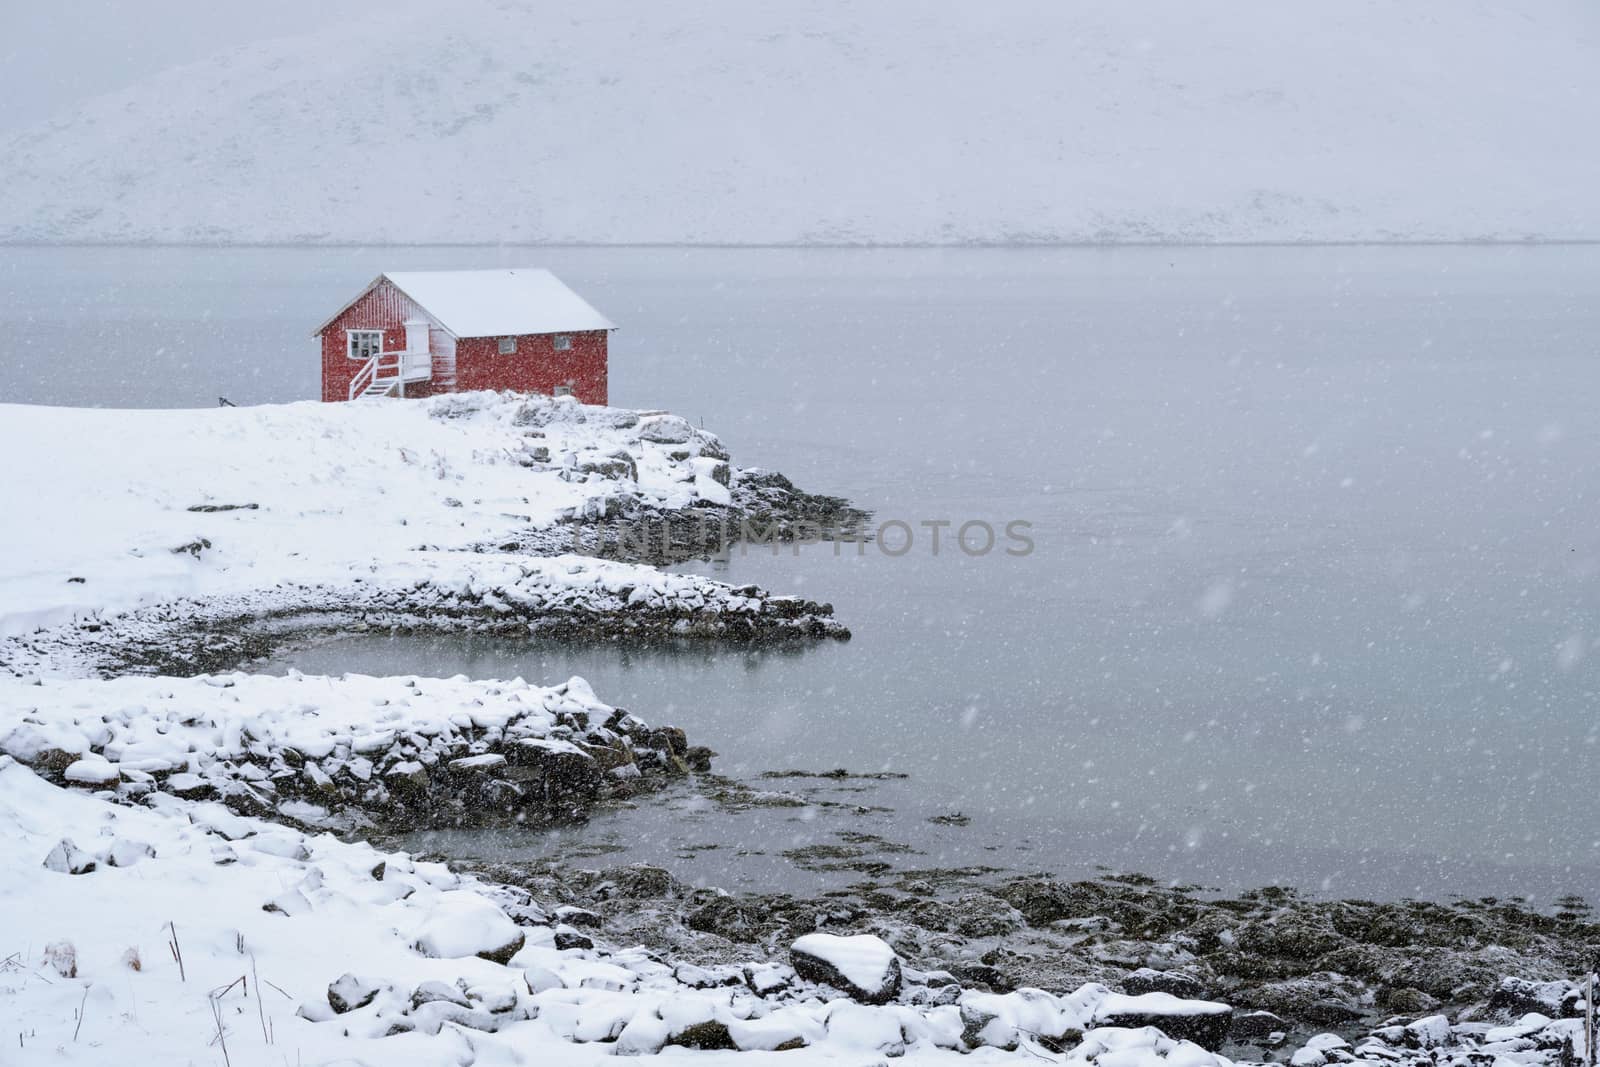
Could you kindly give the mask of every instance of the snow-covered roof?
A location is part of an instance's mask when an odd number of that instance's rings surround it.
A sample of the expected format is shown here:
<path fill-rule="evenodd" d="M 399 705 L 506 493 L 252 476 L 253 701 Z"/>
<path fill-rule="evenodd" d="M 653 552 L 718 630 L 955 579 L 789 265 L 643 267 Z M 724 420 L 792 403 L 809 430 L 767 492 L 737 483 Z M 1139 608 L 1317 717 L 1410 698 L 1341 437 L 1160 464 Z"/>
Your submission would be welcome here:
<path fill-rule="evenodd" d="M 487 270 L 385 272 L 357 296 L 357 300 L 385 277 L 456 337 L 482 337 L 616 329 L 613 324 L 545 268 L 511 268 Z M 349 303 L 319 328 L 320 332 L 349 307 Z"/>

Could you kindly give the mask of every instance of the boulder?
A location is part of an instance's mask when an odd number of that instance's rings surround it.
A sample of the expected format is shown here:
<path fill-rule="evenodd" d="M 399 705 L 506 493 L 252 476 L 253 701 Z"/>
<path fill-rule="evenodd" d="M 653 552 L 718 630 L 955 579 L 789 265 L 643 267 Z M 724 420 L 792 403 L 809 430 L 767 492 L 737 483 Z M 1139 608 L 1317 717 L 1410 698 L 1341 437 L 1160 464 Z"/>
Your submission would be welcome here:
<path fill-rule="evenodd" d="M 450 760 L 448 766 L 451 771 L 464 774 L 486 774 L 505 766 L 507 761 L 505 756 L 497 753 L 485 753 Z"/>
<path fill-rule="evenodd" d="M 1233 1015 L 1230 1029 L 1230 1038 L 1236 1041 L 1258 1041 L 1274 1034 L 1282 1034 L 1291 1029 L 1290 1025 L 1280 1017 L 1268 1011 L 1251 1011 Z"/>
<path fill-rule="evenodd" d="M 97 862 L 94 856 L 80 849 L 69 839 L 62 839 L 45 857 L 43 866 L 52 871 L 74 875 L 90 873 L 96 869 Z"/>
<path fill-rule="evenodd" d="M 505 964 L 524 944 L 525 934 L 502 909 L 480 894 L 467 890 L 452 890 L 440 894 L 436 902 L 430 907 L 413 943 L 418 952 L 426 956 L 438 958 L 457 958 L 474 956 Z"/>
<path fill-rule="evenodd" d="M 1385 988 L 1378 995 L 1377 1004 L 1393 1015 L 1421 1016 L 1436 1010 L 1441 1003 L 1437 998 L 1413 987 Z"/>
<path fill-rule="evenodd" d="M 676 883 L 672 875 L 664 868 L 646 864 L 636 864 L 627 866 L 610 868 L 603 872 L 606 879 L 603 896 L 614 896 L 633 899 L 665 897 L 674 890 Z"/>
<path fill-rule="evenodd" d="M 695 436 L 695 430 L 687 420 L 679 416 L 662 414 L 641 419 L 638 425 L 638 436 L 642 440 L 660 444 L 683 444 Z"/>
<path fill-rule="evenodd" d="M 502 1014 L 517 1008 L 519 999 L 514 988 L 508 984 L 502 983 L 485 983 L 469 987 L 466 992 L 467 997 L 478 1009 L 493 1014 Z"/>
<path fill-rule="evenodd" d="M 1367 1014 L 1361 1003 L 1363 989 L 1360 984 L 1342 975 L 1330 973 L 1316 973 L 1243 989 L 1234 994 L 1235 1001 L 1250 1007 L 1269 1011 L 1293 1022 L 1318 1026 L 1342 1026 L 1361 1020 Z"/>
<path fill-rule="evenodd" d="M 720 1021 L 710 1020 L 690 1025 L 669 1036 L 666 1043 L 691 1049 L 704 1050 L 737 1050 L 739 1047 L 730 1034 L 729 1027 Z"/>
<path fill-rule="evenodd" d="M 554 912 L 555 920 L 576 927 L 583 926 L 596 928 L 602 925 L 602 920 L 600 915 L 588 909 L 570 905 L 563 905 L 556 908 Z"/>
<path fill-rule="evenodd" d="M 411 796 L 426 795 L 430 782 L 428 773 L 421 763 L 414 760 L 408 760 L 396 764 L 385 772 L 384 779 L 389 788 L 398 793 Z"/>
<path fill-rule="evenodd" d="M 804 979 L 831 986 L 865 1004 L 881 1004 L 890 1001 L 899 993 L 902 982 L 902 964 L 892 948 L 880 938 L 867 934 L 847 936 L 816 933 L 800 937 L 791 946 L 791 962 L 797 974 Z"/>
<path fill-rule="evenodd" d="M 1096 1026 L 1131 1028 L 1153 1026 L 1174 1039 L 1190 1041 L 1209 1051 L 1218 1051 L 1227 1040 L 1231 1029 L 1232 1007 L 1217 1002 L 1183 999 L 1164 992 L 1150 992 L 1134 996 L 1109 994 L 1095 1010 L 1093 1020 Z"/>
<path fill-rule="evenodd" d="M 734 941 L 754 941 L 760 932 L 762 923 L 766 917 L 758 905 L 740 901 L 728 896 L 718 895 L 687 914 L 684 922 L 690 929 L 702 932 L 713 933 Z"/>
<path fill-rule="evenodd" d="M 1179 998 L 1198 999 L 1203 998 L 1205 990 L 1198 978 L 1180 972 L 1162 971 L 1146 967 L 1130 973 L 1122 982 L 1124 992 L 1135 996 L 1153 992 L 1167 993 Z"/>
<path fill-rule="evenodd" d="M 559 951 L 572 950 L 589 950 L 594 948 L 594 941 L 589 937 L 573 929 L 556 929 L 553 935 L 555 948 Z"/>
<path fill-rule="evenodd" d="M 361 1008 L 371 1003 L 376 997 L 381 987 L 377 982 L 347 972 L 329 985 L 327 993 L 328 1003 L 335 1013 L 342 1014 Z"/>
<path fill-rule="evenodd" d="M 1320 914 L 1286 909 L 1269 917 L 1248 922 L 1238 933 L 1238 946 L 1242 951 L 1259 956 L 1276 956 L 1298 961 L 1312 961 L 1353 943 L 1336 929 L 1329 918 Z"/>
<path fill-rule="evenodd" d="M 1567 981 L 1536 981 L 1514 977 L 1504 977 L 1491 995 L 1487 1006 L 1490 1011 L 1516 1017 L 1532 1013 L 1538 1013 L 1554 1018 L 1574 1017 L 1581 1014 L 1582 993 L 1579 986 Z"/>
<path fill-rule="evenodd" d="M 70 784 L 92 788 L 106 788 L 116 786 L 121 780 L 121 772 L 117 766 L 98 756 L 91 756 L 73 761 L 63 772 L 66 779 Z"/>
<path fill-rule="evenodd" d="M 1448 1043 L 1451 1028 L 1449 1020 L 1443 1015 L 1433 1015 L 1414 1021 L 1404 1027 L 1403 1040 L 1407 1047 L 1419 1049 L 1431 1049 Z"/>
<path fill-rule="evenodd" d="M 446 1002 L 468 1009 L 471 1005 L 465 994 L 457 986 L 436 980 L 430 980 L 420 983 L 413 992 L 411 998 L 412 1007 L 416 1008 L 426 1003 L 439 1002 Z"/>

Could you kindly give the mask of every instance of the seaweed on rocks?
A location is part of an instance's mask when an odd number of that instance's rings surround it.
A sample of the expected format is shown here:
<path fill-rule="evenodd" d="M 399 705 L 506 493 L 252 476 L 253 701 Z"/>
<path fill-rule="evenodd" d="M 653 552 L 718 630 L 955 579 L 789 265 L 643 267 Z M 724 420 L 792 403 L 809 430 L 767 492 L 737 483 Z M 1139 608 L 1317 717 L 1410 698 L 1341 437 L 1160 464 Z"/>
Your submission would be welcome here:
<path fill-rule="evenodd" d="M 1135 878 L 1070 881 L 981 870 L 904 871 L 869 877 L 846 890 L 811 898 L 784 893 L 730 893 L 689 885 L 658 866 L 586 869 L 555 859 L 536 863 L 478 865 L 482 875 L 595 911 L 609 936 L 669 953 L 686 964 L 712 965 L 772 950 L 811 930 L 876 934 L 917 969 L 946 972 L 962 986 L 999 993 L 1019 989 L 1066 990 L 1098 982 L 1136 997 L 1156 993 L 1222 1002 L 1234 1008 L 1224 1045 L 1236 1059 L 1270 1058 L 1270 1050 L 1333 1031 L 1348 1043 L 1377 1041 L 1408 1056 L 1420 1046 L 1404 1024 L 1442 1012 L 1475 1028 L 1446 1024 L 1442 1043 L 1466 1053 L 1486 1043 L 1485 1032 L 1533 1013 L 1558 1022 L 1581 1013 L 1581 994 L 1569 980 L 1600 953 L 1600 928 L 1582 911 L 1543 912 L 1515 903 L 1315 900 L 1271 889 L 1224 898 Z M 851 845 L 827 846 L 828 855 L 849 863 Z"/>

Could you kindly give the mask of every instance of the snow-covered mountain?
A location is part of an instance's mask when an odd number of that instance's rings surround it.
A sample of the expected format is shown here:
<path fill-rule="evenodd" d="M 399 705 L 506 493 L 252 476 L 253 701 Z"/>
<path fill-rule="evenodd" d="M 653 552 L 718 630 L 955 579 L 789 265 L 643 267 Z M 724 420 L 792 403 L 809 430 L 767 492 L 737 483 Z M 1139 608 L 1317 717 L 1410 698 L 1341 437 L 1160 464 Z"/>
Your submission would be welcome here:
<path fill-rule="evenodd" d="M 341 23 L 337 30 L 249 45 L 153 77 L 0 143 L 0 241 L 823 243 L 1600 238 L 1600 137 L 1600 10 L 1589 0 L 1323 0 L 1135 1 L 995 0 L 981 4 L 920 0 L 719 0 L 655 5 L 624 0 L 462 0 L 432 11 Z"/>

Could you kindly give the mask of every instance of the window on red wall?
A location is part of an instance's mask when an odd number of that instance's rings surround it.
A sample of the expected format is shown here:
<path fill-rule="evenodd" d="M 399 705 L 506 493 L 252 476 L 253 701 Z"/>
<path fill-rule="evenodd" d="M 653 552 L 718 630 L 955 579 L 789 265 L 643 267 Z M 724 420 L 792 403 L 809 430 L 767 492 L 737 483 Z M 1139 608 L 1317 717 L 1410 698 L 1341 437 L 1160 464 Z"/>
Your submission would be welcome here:
<path fill-rule="evenodd" d="M 383 334 L 381 330 L 347 330 L 347 354 L 350 359 L 366 360 L 382 351 Z"/>
<path fill-rule="evenodd" d="M 570 350 L 572 346 L 572 339 L 570 335 L 555 335 L 553 339 L 554 350 L 559 351 L 563 351 Z"/>
<path fill-rule="evenodd" d="M 498 354 L 503 355 L 514 354 L 517 350 L 517 339 L 514 337 L 503 337 L 498 339 Z"/>

